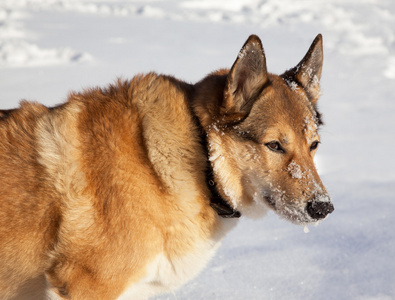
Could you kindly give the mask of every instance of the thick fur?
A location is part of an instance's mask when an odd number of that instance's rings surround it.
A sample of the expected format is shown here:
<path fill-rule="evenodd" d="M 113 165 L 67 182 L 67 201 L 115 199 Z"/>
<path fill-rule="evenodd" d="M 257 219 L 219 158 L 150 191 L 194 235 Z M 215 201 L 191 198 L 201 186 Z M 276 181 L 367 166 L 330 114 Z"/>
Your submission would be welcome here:
<path fill-rule="evenodd" d="M 267 73 L 265 56 L 259 37 L 250 36 L 231 69 L 214 72 L 195 85 L 187 84 L 172 77 L 154 74 L 139 75 L 128 81 L 121 80 L 105 89 L 97 88 L 71 94 L 65 104 L 52 108 L 24 101 L 18 109 L 0 112 L 0 299 L 117 299 L 123 294 L 125 299 L 144 299 L 155 294 L 174 289 L 197 274 L 212 256 L 226 232 L 236 224 L 235 219 L 222 219 L 210 205 L 211 193 L 207 183 L 208 164 L 219 193 L 233 208 L 248 216 L 259 210 L 263 213 L 269 207 L 295 223 L 315 222 L 332 211 L 333 207 L 314 167 L 312 143 L 319 140 L 317 129 L 321 119 L 315 105 L 318 99 L 322 60 L 322 39 L 318 36 L 306 56 L 299 65 L 280 76 Z M 275 141 L 282 147 L 276 150 Z"/>

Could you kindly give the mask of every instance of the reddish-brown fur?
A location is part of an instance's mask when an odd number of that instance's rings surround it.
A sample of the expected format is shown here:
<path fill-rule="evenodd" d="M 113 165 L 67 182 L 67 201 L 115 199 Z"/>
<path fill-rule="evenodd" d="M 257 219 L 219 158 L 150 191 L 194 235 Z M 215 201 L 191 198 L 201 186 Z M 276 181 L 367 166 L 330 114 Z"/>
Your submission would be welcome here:
<path fill-rule="evenodd" d="M 171 77 L 154 74 L 138 75 L 130 81 L 119 81 L 105 89 L 96 88 L 70 95 L 66 104 L 50 109 L 36 103 L 22 102 L 19 109 L 0 112 L 0 298 L 5 299 L 29 299 L 33 290 L 39 290 L 36 297 L 44 297 L 46 286 L 60 297 L 67 299 L 116 299 L 130 286 L 134 300 L 174 288 L 195 274 L 213 254 L 219 240 L 234 221 L 220 218 L 210 204 L 211 196 L 206 177 L 207 159 L 211 161 L 215 181 L 220 195 L 234 208 L 246 213 L 257 204 L 256 193 L 260 193 L 260 205 L 270 206 L 280 214 L 295 222 L 311 222 L 316 219 L 307 216 L 305 206 L 319 196 L 328 197 L 313 164 L 310 139 L 317 139 L 317 131 L 306 132 L 306 117 L 314 123 L 319 87 L 315 79 L 307 78 L 297 70 L 290 70 L 281 77 L 267 73 L 265 57 L 260 41 L 256 36 L 251 36 L 232 68 L 213 73 L 194 86 Z M 313 69 L 314 76 L 320 76 L 322 59 L 311 61 L 312 54 L 323 53 L 320 36 L 302 62 Z M 291 161 L 311 176 L 310 180 L 294 181 L 295 170 L 289 170 Z M 279 139 L 287 148 L 285 156 L 268 149 L 267 143 Z M 287 83 L 291 79 L 298 82 L 299 90 L 291 89 Z M 288 193 L 280 199 L 272 186 Z M 300 212 L 302 216 L 286 214 L 290 207 Z M 208 149 L 202 139 L 202 129 L 207 137 Z"/>

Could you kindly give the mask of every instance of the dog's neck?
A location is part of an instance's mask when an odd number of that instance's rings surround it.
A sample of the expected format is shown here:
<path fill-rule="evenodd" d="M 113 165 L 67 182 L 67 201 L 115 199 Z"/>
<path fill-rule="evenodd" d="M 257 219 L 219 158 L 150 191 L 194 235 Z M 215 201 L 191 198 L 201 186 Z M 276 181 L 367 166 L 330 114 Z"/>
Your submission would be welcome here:
<path fill-rule="evenodd" d="M 220 194 L 218 191 L 214 177 L 214 173 L 212 165 L 209 159 L 209 153 L 208 146 L 207 135 L 203 127 L 200 122 L 199 118 L 192 112 L 193 117 L 197 126 L 199 132 L 200 140 L 205 152 L 207 160 L 206 175 L 206 183 L 210 191 L 211 195 L 210 201 L 210 205 L 218 214 L 220 216 L 224 218 L 239 218 L 241 215 L 241 213 L 233 208 Z"/>
<path fill-rule="evenodd" d="M 210 161 L 208 159 L 208 166 L 206 172 L 206 183 L 210 190 L 211 194 L 210 202 L 210 206 L 218 213 L 218 215 L 224 218 L 239 218 L 241 215 L 241 213 L 230 206 L 228 202 L 220 195 L 216 187 L 216 184 L 214 180 L 213 171 Z"/>

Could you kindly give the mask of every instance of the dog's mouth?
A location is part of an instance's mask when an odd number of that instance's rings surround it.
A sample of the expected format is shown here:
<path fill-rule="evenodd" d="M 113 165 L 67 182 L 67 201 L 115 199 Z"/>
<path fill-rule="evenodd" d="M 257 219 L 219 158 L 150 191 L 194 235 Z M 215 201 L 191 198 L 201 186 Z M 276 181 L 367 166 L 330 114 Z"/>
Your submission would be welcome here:
<path fill-rule="evenodd" d="M 288 220 L 293 223 L 297 224 L 301 224 L 314 223 L 319 221 L 325 218 L 334 211 L 334 207 L 330 200 L 329 196 L 327 194 L 323 195 L 317 196 L 316 197 L 304 204 L 294 204 L 290 201 L 284 200 L 284 197 L 269 195 L 265 195 L 264 199 L 267 205 L 280 216 Z"/>

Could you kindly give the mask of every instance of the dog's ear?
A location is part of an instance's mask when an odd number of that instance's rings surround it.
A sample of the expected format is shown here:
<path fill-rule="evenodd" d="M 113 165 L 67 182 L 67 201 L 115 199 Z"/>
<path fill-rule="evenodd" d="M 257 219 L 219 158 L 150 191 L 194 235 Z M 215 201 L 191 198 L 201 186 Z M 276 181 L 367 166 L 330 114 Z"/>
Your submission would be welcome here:
<path fill-rule="evenodd" d="M 307 53 L 297 66 L 289 70 L 282 75 L 281 76 L 288 81 L 295 81 L 303 87 L 312 103 L 315 105 L 320 95 L 320 88 L 319 83 L 321 76 L 323 60 L 323 48 L 322 35 L 318 34 L 314 40 Z"/>
<path fill-rule="evenodd" d="M 227 77 L 227 81 L 224 93 L 224 101 L 222 104 L 221 111 L 223 115 L 244 115 L 249 112 L 254 102 L 261 92 L 268 80 L 265 56 L 261 41 L 256 35 L 251 35 L 242 48 Z"/>

